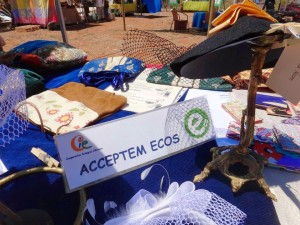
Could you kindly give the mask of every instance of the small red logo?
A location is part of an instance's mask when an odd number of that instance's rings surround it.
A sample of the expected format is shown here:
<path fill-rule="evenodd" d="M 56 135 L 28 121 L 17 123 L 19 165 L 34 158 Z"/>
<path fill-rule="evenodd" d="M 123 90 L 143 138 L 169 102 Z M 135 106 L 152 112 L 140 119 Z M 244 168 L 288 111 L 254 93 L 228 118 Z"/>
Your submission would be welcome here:
<path fill-rule="evenodd" d="M 85 150 L 83 149 L 88 149 L 92 147 L 93 146 L 88 146 L 88 141 L 83 138 L 84 137 L 80 135 L 76 135 L 78 136 L 73 137 L 71 141 L 71 147 L 74 151 L 79 152 Z"/>

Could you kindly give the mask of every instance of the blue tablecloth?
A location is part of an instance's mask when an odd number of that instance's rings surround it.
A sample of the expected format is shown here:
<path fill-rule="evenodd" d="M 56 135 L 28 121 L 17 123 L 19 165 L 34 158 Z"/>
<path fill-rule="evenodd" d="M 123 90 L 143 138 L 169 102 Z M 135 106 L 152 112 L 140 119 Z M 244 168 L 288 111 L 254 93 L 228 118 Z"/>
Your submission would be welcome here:
<path fill-rule="evenodd" d="M 68 225 L 72 224 L 76 217 L 79 201 L 77 192 L 65 194 L 62 176 L 54 174 L 36 174 L 22 178 L 2 187 L 0 191 L 0 200 L 12 209 L 16 211 L 27 208 L 38 208 L 47 211 L 53 218 L 55 225 Z M 254 182 L 245 186 L 236 194 L 232 193 L 229 181 L 216 170 L 206 181 L 200 183 L 196 183 L 196 188 L 210 190 L 236 206 L 247 214 L 246 225 L 278 225 L 279 221 L 272 202 L 266 195 L 259 190 L 257 184 Z M 141 180 L 140 176 L 142 171 L 149 166 L 146 166 L 123 175 L 95 185 L 86 188 L 87 197 L 94 199 L 97 213 L 96 217 L 99 222 L 103 222 L 108 217 L 104 212 L 104 201 L 114 201 L 120 206 L 125 204 L 138 190 L 145 189 L 156 194 L 159 190 L 161 177 L 166 175 L 165 171 L 158 167 L 154 167 L 146 180 Z M 29 129 L 22 135 L 12 142 L 4 149 L 0 149 L 0 157 L 10 171 L 0 177 L 0 179 L 14 172 L 38 166 L 43 166 L 43 163 L 30 153 L 31 147 L 39 147 L 45 151 L 54 158 L 59 159 L 55 144 L 52 136 L 41 132 L 37 127 L 30 125 Z M 199 173 L 211 158 L 210 148 L 217 145 L 214 140 L 199 147 L 194 148 L 160 161 L 158 163 L 164 166 L 169 173 L 171 182 L 177 181 L 179 183 L 186 181 L 191 181 L 195 175 Z M 46 87 L 50 89 L 61 85 L 66 82 L 73 81 L 78 81 L 77 76 L 79 69 L 56 77 L 48 76 Z M 98 123 L 101 123 L 118 118 L 134 115 L 134 113 L 126 111 L 120 111 Z M 167 186 L 163 186 L 163 190 L 167 191 Z"/>

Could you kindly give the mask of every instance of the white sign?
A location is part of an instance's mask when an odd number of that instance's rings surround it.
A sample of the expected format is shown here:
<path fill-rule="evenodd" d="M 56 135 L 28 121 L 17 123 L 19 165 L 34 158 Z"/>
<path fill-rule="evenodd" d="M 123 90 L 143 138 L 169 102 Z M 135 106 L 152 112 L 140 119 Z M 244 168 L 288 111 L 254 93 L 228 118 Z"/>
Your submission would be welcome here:
<path fill-rule="evenodd" d="M 299 56 L 300 48 L 300 44 L 296 45 L 286 46 L 279 59 L 274 68 L 272 73 L 266 83 L 266 85 L 277 93 L 281 95 L 295 105 L 300 101 L 300 61 Z"/>
<path fill-rule="evenodd" d="M 66 192 L 71 192 L 92 184 L 106 180 L 159 160 L 165 158 L 202 143 L 215 138 L 215 132 L 213 128 L 207 101 L 205 97 L 200 97 L 188 101 L 182 102 L 155 110 L 143 113 L 101 124 L 55 136 L 55 140 L 59 153 L 64 173 Z"/>

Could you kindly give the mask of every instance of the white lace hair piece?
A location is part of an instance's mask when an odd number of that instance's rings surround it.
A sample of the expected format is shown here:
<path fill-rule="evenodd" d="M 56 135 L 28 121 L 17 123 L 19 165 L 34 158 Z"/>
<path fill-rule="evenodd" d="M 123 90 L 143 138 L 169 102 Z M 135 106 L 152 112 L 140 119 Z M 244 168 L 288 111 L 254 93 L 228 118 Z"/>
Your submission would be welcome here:
<path fill-rule="evenodd" d="M 12 69 L 4 65 L 0 65 L 0 147 L 4 147 L 17 137 L 18 137 L 26 130 L 28 126 L 27 114 L 27 108 L 25 104 L 19 104 L 26 100 L 26 90 L 24 74 L 19 70 Z M 17 106 L 18 107 L 18 111 L 22 113 L 22 117 L 18 116 L 13 113 Z"/>
<path fill-rule="evenodd" d="M 104 224 L 107 225 L 187 225 L 239 225 L 244 224 L 246 218 L 246 214 L 230 203 L 213 193 L 203 189 L 195 190 L 195 186 L 192 182 L 188 181 L 179 186 L 175 181 L 171 184 L 166 195 L 162 196 L 156 196 L 145 190 L 141 190 L 135 195 L 131 199 L 126 205 L 126 210 L 121 214 L 123 215 L 111 219 Z"/>

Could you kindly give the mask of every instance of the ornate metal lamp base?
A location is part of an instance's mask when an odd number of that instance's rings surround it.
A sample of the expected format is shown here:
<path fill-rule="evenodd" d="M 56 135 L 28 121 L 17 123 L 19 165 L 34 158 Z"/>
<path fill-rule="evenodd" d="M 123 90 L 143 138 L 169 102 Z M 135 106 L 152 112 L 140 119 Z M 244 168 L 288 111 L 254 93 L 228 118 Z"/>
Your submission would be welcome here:
<path fill-rule="evenodd" d="M 193 182 L 200 182 L 207 178 L 212 170 L 218 169 L 220 172 L 231 180 L 232 191 L 235 192 L 239 191 L 244 184 L 249 181 L 256 180 L 267 196 L 271 198 L 272 200 L 277 201 L 276 197 L 270 190 L 262 174 L 265 162 L 265 158 L 248 149 L 245 155 L 238 153 L 237 148 L 240 146 L 224 146 L 222 147 L 215 147 L 211 149 L 213 156 L 213 160 L 206 165 L 203 170 L 200 174 L 195 176 Z M 234 171 L 235 166 L 239 167 L 239 171 Z"/>
<path fill-rule="evenodd" d="M 265 59 L 266 54 L 273 43 L 281 41 L 289 37 L 283 33 L 275 33 L 271 35 L 265 35 L 249 41 L 252 47 L 252 54 L 251 71 L 247 101 L 247 107 L 243 112 L 241 123 L 240 140 L 239 144 L 235 146 L 216 147 L 211 149 L 213 156 L 213 160 L 207 164 L 202 172 L 198 175 L 194 177 L 194 182 L 202 181 L 209 175 L 211 170 L 219 169 L 220 172 L 231 180 L 232 191 L 237 192 L 246 182 L 256 180 L 261 188 L 263 189 L 267 196 L 277 202 L 277 198 L 270 190 L 262 174 L 265 161 L 264 157 L 257 154 L 253 151 L 248 149 L 253 139 L 255 120 L 255 109 L 257 86 L 262 80 L 262 69 Z M 234 167 L 238 168 L 234 171 Z"/>

